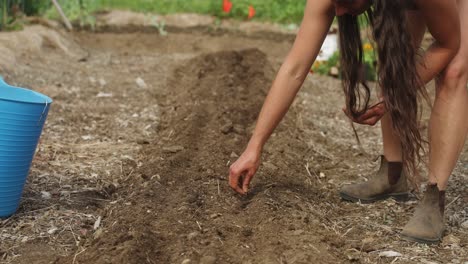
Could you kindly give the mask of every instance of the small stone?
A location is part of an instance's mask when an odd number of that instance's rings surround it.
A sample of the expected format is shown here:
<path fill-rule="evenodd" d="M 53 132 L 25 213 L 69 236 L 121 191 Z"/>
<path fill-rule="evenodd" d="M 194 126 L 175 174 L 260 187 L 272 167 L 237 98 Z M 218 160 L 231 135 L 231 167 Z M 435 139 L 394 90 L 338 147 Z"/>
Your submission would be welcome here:
<path fill-rule="evenodd" d="M 464 222 L 461 224 L 461 227 L 464 229 L 468 229 L 468 220 Z"/>
<path fill-rule="evenodd" d="M 102 78 L 100 78 L 99 81 L 100 86 L 103 87 L 108 83 Z"/>
<path fill-rule="evenodd" d="M 347 256 L 348 260 L 353 262 L 361 260 L 360 259 L 360 252 L 353 251 L 348 253 L 347 252 Z"/>
<path fill-rule="evenodd" d="M 273 171 L 275 171 L 279 168 L 273 164 L 269 162 L 264 162 L 263 165 L 265 168 L 265 169 Z"/>
<path fill-rule="evenodd" d="M 423 259 L 420 260 L 421 263 L 426 264 L 440 264 L 437 262 L 435 262 L 427 260 L 423 258 Z"/>
<path fill-rule="evenodd" d="M 190 259 L 186 259 L 184 260 L 183 260 L 181 264 L 190 264 L 191 262 L 191 260 Z"/>
<path fill-rule="evenodd" d="M 193 238 L 197 237 L 200 233 L 196 231 L 194 232 L 193 232 L 187 235 L 187 239 L 190 240 L 195 239 Z"/>
<path fill-rule="evenodd" d="M 215 214 L 211 214 L 210 217 L 211 219 L 215 219 L 221 216 L 221 214 L 217 213 L 213 213 Z"/>
<path fill-rule="evenodd" d="M 245 130 L 243 126 L 241 125 L 234 125 L 233 128 L 233 132 L 237 134 L 241 134 L 240 135 L 244 134 Z"/>
<path fill-rule="evenodd" d="M 215 264 L 217 259 L 215 258 L 217 257 L 209 256 L 203 256 L 200 260 L 199 264 Z"/>
<path fill-rule="evenodd" d="M 143 145 L 141 144 L 149 144 L 150 142 L 148 140 L 144 139 L 137 139 L 136 143 L 137 141 L 137 144 Z"/>
<path fill-rule="evenodd" d="M 41 197 L 46 200 L 51 199 L 51 194 L 50 192 L 42 191 L 41 192 Z"/>
<path fill-rule="evenodd" d="M 95 96 L 99 98 L 108 97 L 113 97 L 113 94 L 112 93 L 100 92 Z"/>
<path fill-rule="evenodd" d="M 101 237 L 103 233 L 102 229 L 100 228 L 96 230 L 94 234 L 94 239 L 97 239 Z"/>
<path fill-rule="evenodd" d="M 238 158 L 239 156 L 234 152 L 233 151 L 230 155 L 231 158 Z"/>
<path fill-rule="evenodd" d="M 53 235 L 58 229 L 59 228 L 53 227 L 47 231 L 48 234 Z"/>
<path fill-rule="evenodd" d="M 401 257 L 402 255 L 401 253 L 394 251 L 383 251 L 379 253 L 379 257 L 386 257 L 390 258 L 395 257 Z"/>
<path fill-rule="evenodd" d="M 339 75 L 339 71 L 337 67 L 331 67 L 330 70 L 329 75 L 334 77 L 338 77 Z"/>
<path fill-rule="evenodd" d="M 100 215 L 95 222 L 93 226 L 93 230 L 97 230 L 100 226 L 102 218 L 101 217 Z"/>
<path fill-rule="evenodd" d="M 163 147 L 163 152 L 170 153 L 176 153 L 181 151 L 185 149 L 184 148 L 183 146 L 170 146 L 168 147 Z"/>
<path fill-rule="evenodd" d="M 233 131 L 233 127 L 232 122 L 231 124 L 230 122 L 226 124 L 221 127 L 220 130 L 223 134 L 227 134 Z"/>
<path fill-rule="evenodd" d="M 144 80 L 140 77 L 139 77 L 135 79 L 135 81 L 138 86 L 138 87 L 143 89 L 147 88 L 147 85 Z"/>
<path fill-rule="evenodd" d="M 304 233 L 304 230 L 298 229 L 300 230 L 295 230 L 293 233 L 293 235 L 297 235 L 295 236 L 300 235 Z"/>
<path fill-rule="evenodd" d="M 326 177 L 324 173 L 322 172 L 320 172 L 319 177 L 321 178 L 325 178 Z"/>

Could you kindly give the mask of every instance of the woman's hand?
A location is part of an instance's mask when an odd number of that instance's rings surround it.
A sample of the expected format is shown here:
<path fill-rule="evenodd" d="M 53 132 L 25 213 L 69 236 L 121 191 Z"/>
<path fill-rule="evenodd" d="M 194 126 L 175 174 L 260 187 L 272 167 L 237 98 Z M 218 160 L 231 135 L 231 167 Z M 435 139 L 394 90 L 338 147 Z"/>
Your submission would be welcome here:
<path fill-rule="evenodd" d="M 353 118 L 350 112 L 345 108 L 343 108 L 343 111 L 353 122 L 366 125 L 374 126 L 383 116 L 387 111 L 383 98 L 381 101 L 374 105 L 368 108 L 365 113 L 356 118 Z"/>
<path fill-rule="evenodd" d="M 249 185 L 259 166 L 261 153 L 256 150 L 246 149 L 238 159 L 237 161 L 233 163 L 230 167 L 229 176 L 229 183 L 230 187 L 240 194 L 246 194 L 248 191 Z"/>

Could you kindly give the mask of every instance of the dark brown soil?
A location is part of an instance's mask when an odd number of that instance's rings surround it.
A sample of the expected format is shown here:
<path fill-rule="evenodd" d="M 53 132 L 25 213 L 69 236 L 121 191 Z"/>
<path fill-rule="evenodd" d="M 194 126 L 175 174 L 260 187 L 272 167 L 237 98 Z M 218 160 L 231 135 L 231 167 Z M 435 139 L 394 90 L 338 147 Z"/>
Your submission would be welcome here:
<path fill-rule="evenodd" d="M 398 234 L 417 203 L 416 198 L 404 203 L 389 200 L 366 205 L 348 203 L 340 200 L 336 192 L 343 183 L 362 180 L 374 171 L 377 164 L 371 161 L 381 153 L 380 128 L 358 127 L 363 147 L 358 147 L 349 123 L 341 112 L 342 98 L 339 80 L 312 75 L 308 78 L 291 109 L 266 146 L 261 167 L 254 180 L 251 192 L 245 197 L 234 194 L 227 185 L 228 167 L 243 150 L 269 87 L 282 60 L 292 44 L 291 35 L 282 33 L 248 36 L 226 30 L 215 34 L 203 29 L 192 33 L 179 29 L 162 36 L 142 28 L 141 32 L 59 33 L 72 56 L 53 43 L 40 46 L 40 51 L 15 53 L 16 67 L 5 67 L 7 81 L 36 89 L 53 97 L 54 101 L 19 211 L 11 218 L 0 221 L 1 233 L 0 258 L 7 263 L 331 263 L 463 263 L 468 260 L 468 228 L 463 225 L 468 219 L 467 195 L 468 149 L 463 151 L 448 188 L 447 232 L 443 243 L 431 247 L 402 241 Z M 402 253 L 398 258 L 379 257 L 380 252 L 390 250 Z M 136 84 L 137 77 L 144 80 L 146 88 Z M 44 199 L 41 192 L 51 193 L 51 199 Z M 39 28 L 47 34 L 54 30 Z"/>

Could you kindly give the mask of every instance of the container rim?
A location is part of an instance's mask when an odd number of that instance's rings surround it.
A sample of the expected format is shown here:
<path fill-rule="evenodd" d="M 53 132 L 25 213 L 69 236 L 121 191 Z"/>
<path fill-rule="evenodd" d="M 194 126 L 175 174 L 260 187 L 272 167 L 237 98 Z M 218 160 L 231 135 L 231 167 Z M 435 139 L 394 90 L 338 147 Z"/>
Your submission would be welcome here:
<path fill-rule="evenodd" d="M 40 93 L 33 90 L 20 87 L 12 86 L 8 84 L 4 81 L 2 76 L 0 76 L 0 100 L 15 102 L 25 103 L 32 104 L 43 104 L 47 105 L 52 103 L 53 101 L 51 98 L 45 95 Z M 19 89 L 26 92 L 33 94 L 36 96 L 33 100 L 16 99 L 10 98 L 9 99 L 8 94 L 1 93 L 1 91 L 6 88 L 10 88 Z"/>

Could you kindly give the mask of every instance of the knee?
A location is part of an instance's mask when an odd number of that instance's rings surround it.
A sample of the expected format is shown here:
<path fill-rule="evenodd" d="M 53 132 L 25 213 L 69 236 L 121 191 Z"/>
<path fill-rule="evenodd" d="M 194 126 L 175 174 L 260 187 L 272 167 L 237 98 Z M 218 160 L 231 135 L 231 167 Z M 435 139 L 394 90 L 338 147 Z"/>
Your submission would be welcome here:
<path fill-rule="evenodd" d="M 466 85 L 468 80 L 468 66 L 466 61 L 458 60 L 453 60 L 449 65 L 443 72 L 439 80 L 438 91 L 441 92 L 455 92 L 466 89 Z"/>
<path fill-rule="evenodd" d="M 463 61 L 458 59 L 451 62 L 445 70 L 444 69 L 443 76 L 443 81 L 456 81 L 454 82 L 466 81 L 468 78 L 468 67 L 467 62 L 463 60 Z"/>

